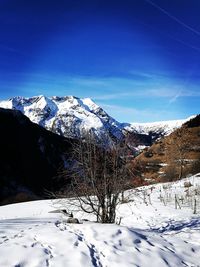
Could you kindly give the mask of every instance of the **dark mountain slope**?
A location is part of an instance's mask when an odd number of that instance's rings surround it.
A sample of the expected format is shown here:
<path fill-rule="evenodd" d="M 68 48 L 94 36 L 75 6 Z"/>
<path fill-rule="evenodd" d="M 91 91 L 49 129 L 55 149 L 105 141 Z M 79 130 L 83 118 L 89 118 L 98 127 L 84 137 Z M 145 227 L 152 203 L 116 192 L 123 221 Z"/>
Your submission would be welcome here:
<path fill-rule="evenodd" d="M 19 111 L 15 110 L 9 110 L 0 108 L 0 201 L 11 195 L 15 195 L 20 192 L 27 192 L 29 191 L 40 196 L 44 194 L 44 189 L 55 190 L 60 186 L 54 178 L 59 168 L 66 164 L 67 160 L 67 154 L 70 150 L 71 146 L 69 139 L 64 138 L 46 130 L 38 125 L 33 123 Z"/>

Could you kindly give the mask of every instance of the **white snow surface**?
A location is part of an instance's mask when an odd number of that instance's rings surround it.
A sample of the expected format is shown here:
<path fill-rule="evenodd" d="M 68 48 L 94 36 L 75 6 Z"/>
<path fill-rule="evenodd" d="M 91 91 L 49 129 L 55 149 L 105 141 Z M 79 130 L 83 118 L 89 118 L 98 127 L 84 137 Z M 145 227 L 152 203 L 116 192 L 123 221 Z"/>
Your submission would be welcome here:
<path fill-rule="evenodd" d="M 154 122 L 144 123 L 130 123 L 130 125 L 124 128 L 126 129 L 130 131 L 136 130 L 135 131 L 141 134 L 149 134 L 150 132 L 159 133 L 163 133 L 163 135 L 168 135 L 178 128 L 191 119 L 195 117 L 195 115 L 194 115 L 184 119 L 177 120 L 163 121 Z"/>
<path fill-rule="evenodd" d="M 88 99 L 79 99 L 75 97 L 71 96 L 65 97 L 55 97 L 49 98 L 42 95 L 31 98 L 16 97 L 7 101 L 1 101 L 0 106 L 4 108 L 14 109 L 18 109 L 20 110 L 35 123 L 42 124 L 42 121 L 45 119 L 44 125 L 48 128 L 52 126 L 53 120 L 56 117 L 63 115 L 73 115 L 76 117 L 81 119 L 83 124 L 92 127 L 94 124 L 97 128 L 102 127 L 102 123 L 94 114 L 90 114 L 90 110 L 89 106 L 96 105 L 92 100 L 88 101 Z M 85 103 L 85 108 L 80 104 Z"/>
<path fill-rule="evenodd" d="M 4 108 L 20 110 L 23 114 L 27 116 L 31 121 L 40 125 L 51 131 L 67 137 L 80 137 L 84 131 L 92 130 L 97 136 L 103 137 L 106 139 L 111 134 L 115 137 L 122 137 L 122 130 L 119 123 L 111 117 L 102 109 L 97 105 L 89 98 L 79 98 L 72 96 L 68 96 L 60 97 L 54 96 L 50 98 L 41 95 L 30 98 L 19 97 L 15 97 L 6 101 L 0 101 L 0 107 Z"/>
<path fill-rule="evenodd" d="M 123 267 L 137 266 L 144 267 L 174 267 L 185 266 L 196 267 L 200 266 L 200 212 L 194 215 L 191 208 L 187 207 L 180 209 L 175 209 L 173 201 L 165 206 L 160 200 L 160 196 L 166 194 L 179 195 L 185 192 L 184 182 L 189 181 L 196 186 L 200 185 L 200 175 L 196 175 L 179 182 L 168 184 L 158 184 L 153 187 L 148 186 L 126 192 L 126 196 L 131 202 L 121 204 L 117 212 L 117 216 L 122 218 L 121 225 L 103 224 L 94 223 L 93 218 L 84 213 L 78 212 L 74 215 L 83 223 L 79 224 L 70 224 L 66 223 L 67 217 L 61 213 L 48 213 L 59 208 L 61 203 L 53 200 L 36 201 L 3 206 L 0 207 L 0 267 L 41 267 L 45 266 L 60 267 L 114 267 L 118 266 Z M 69 199 L 62 203 L 69 209 L 71 200 Z M 151 204 L 147 201 L 144 203 L 144 197 L 150 194 Z M 86 222 L 84 219 L 90 219 Z"/>

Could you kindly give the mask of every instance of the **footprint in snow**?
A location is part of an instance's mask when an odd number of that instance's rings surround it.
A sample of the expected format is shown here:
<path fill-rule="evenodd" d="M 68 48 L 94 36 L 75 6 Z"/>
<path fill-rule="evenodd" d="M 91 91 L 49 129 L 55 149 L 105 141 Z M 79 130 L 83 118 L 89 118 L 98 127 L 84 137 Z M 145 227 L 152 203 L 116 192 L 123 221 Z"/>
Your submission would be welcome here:
<path fill-rule="evenodd" d="M 44 248 L 43 250 L 45 254 L 49 255 L 51 259 L 52 257 L 53 259 L 53 256 L 51 252 L 48 248 Z"/>
<path fill-rule="evenodd" d="M 165 248 L 171 252 L 174 253 L 176 252 L 166 246 L 163 247 Z"/>
<path fill-rule="evenodd" d="M 31 247 L 34 247 L 39 243 L 35 242 L 31 244 Z"/>
<path fill-rule="evenodd" d="M 140 239 L 136 239 L 132 242 L 135 244 L 137 244 L 141 243 L 141 240 Z"/>
<path fill-rule="evenodd" d="M 138 249 L 140 248 L 135 247 L 136 250 L 141 253 L 142 252 Z"/>
<path fill-rule="evenodd" d="M 111 236 L 114 237 L 115 237 L 123 233 L 122 232 L 119 228 L 116 233 Z"/>
<path fill-rule="evenodd" d="M 74 247 L 78 247 L 79 245 L 78 239 L 74 244 Z"/>
<path fill-rule="evenodd" d="M 163 257 L 161 257 L 164 262 L 165 262 L 167 266 L 170 266 L 169 262 Z"/>
<path fill-rule="evenodd" d="M 146 240 L 146 241 L 150 246 L 155 247 L 154 243 L 153 245 L 149 240 Z"/>

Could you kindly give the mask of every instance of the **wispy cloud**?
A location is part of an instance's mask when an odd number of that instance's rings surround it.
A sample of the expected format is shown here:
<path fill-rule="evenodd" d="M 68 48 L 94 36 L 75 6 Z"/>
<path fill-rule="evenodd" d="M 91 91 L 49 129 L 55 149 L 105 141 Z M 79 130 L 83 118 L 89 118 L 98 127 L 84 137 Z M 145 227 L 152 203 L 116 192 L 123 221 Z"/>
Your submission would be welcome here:
<path fill-rule="evenodd" d="M 148 81 L 144 79 L 138 80 L 122 77 L 97 77 L 79 76 L 51 75 L 32 73 L 34 74 L 21 73 L 20 82 L 17 89 L 12 91 L 12 82 L 8 83 L 6 88 L 11 87 L 9 90 L 9 97 L 14 96 L 13 93 L 29 97 L 30 96 L 42 94 L 49 96 L 56 95 L 60 96 L 69 95 L 74 95 L 78 97 L 90 97 L 95 101 L 112 116 L 122 122 L 137 122 L 167 120 L 171 118 L 181 118 L 176 114 L 179 114 L 178 105 L 171 105 L 181 98 L 200 97 L 200 92 L 198 89 L 197 85 L 192 85 L 190 90 L 184 86 L 178 81 L 178 82 L 164 78 L 155 80 L 150 78 Z M 141 75 L 149 76 L 145 73 Z M 3 97 L 6 97 L 7 92 Z M 13 73 L 12 76 L 17 74 Z"/>
<path fill-rule="evenodd" d="M 114 100 L 128 97 L 133 96 L 132 93 L 128 92 L 126 93 L 115 93 L 109 94 L 95 95 L 91 96 L 92 99 L 97 100 Z"/>
<path fill-rule="evenodd" d="M 170 104 L 171 103 L 175 102 L 178 98 L 183 97 L 200 97 L 200 93 L 196 90 L 183 90 L 177 89 L 177 86 L 174 86 L 174 89 L 171 85 L 171 88 L 164 88 L 160 87 L 151 89 L 147 88 L 141 88 L 126 92 L 122 93 L 115 93 L 111 94 L 99 95 L 93 96 L 94 101 L 95 100 L 106 100 L 126 98 L 132 97 L 151 98 L 155 97 L 156 98 L 165 98 L 169 99 Z"/>
<path fill-rule="evenodd" d="M 126 122 L 140 121 L 140 122 L 148 120 L 146 119 L 150 117 L 151 117 L 152 120 L 158 120 L 159 118 L 155 112 L 155 111 L 147 109 L 139 109 L 128 107 L 123 106 L 119 105 L 110 104 L 108 105 L 103 103 L 99 103 L 102 108 L 106 110 L 109 114 L 115 118 L 124 118 L 120 120 Z"/>
<path fill-rule="evenodd" d="M 21 87 L 24 91 L 26 95 L 31 94 L 32 90 L 35 94 L 38 90 L 40 94 L 57 95 L 76 95 L 80 97 L 90 97 L 95 100 L 99 101 L 116 100 L 124 100 L 135 97 L 144 99 L 155 98 L 167 99 L 169 103 L 173 103 L 182 97 L 200 97 L 200 93 L 197 86 L 192 85 L 190 90 L 186 88 L 186 85 L 182 85 L 180 81 L 175 81 L 164 78 L 154 79 L 154 74 L 148 73 L 136 72 L 134 73 L 142 77 L 145 76 L 150 78 L 148 81 L 143 79 L 137 80 L 133 78 L 117 77 L 72 76 L 58 75 L 32 74 L 22 73 L 20 79 L 25 81 L 23 83 L 23 88 Z"/>
<path fill-rule="evenodd" d="M 107 111 L 109 115 L 113 116 L 114 118 L 118 118 L 120 122 L 138 122 L 157 121 L 166 120 L 170 118 L 174 118 L 174 114 L 171 110 L 167 109 L 167 110 L 163 108 L 157 112 L 157 109 L 143 108 L 133 108 L 120 105 L 108 104 L 106 104 L 99 102 L 100 106 Z"/>
<path fill-rule="evenodd" d="M 159 76 L 161 76 L 153 73 L 147 72 L 138 71 L 134 70 L 131 70 L 129 73 L 135 77 L 135 76 L 139 78 L 144 78 L 142 79 L 146 78 L 144 79 L 151 79 Z"/>
<path fill-rule="evenodd" d="M 136 109 L 134 108 L 126 107 L 118 105 L 110 105 L 101 103 L 101 106 L 106 109 L 113 110 L 114 110 L 120 113 L 123 112 L 129 112 L 137 114 L 135 115 L 140 114 L 141 110 Z M 146 114 L 146 111 L 142 111 L 145 112 Z"/>
<path fill-rule="evenodd" d="M 181 90 L 175 94 L 169 101 L 169 104 L 176 102 L 176 101 L 181 95 L 182 90 Z"/>
<path fill-rule="evenodd" d="M 176 92 L 175 92 L 173 96 L 170 98 L 169 103 L 170 104 L 174 103 L 175 102 L 181 97 L 200 97 L 200 92 L 192 90 L 180 90 Z"/>

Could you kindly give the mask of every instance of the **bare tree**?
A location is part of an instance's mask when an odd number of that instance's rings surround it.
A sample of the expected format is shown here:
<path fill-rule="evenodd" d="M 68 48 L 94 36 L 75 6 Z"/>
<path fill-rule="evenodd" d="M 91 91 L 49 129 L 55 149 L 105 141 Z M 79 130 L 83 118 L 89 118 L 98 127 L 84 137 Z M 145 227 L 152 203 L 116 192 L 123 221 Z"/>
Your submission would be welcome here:
<path fill-rule="evenodd" d="M 166 169 L 166 173 L 170 172 L 170 175 L 172 175 L 172 170 L 174 170 L 174 176 L 178 175 L 177 176 L 178 179 L 181 179 L 183 176 L 184 167 L 186 162 L 186 158 L 189 148 L 190 144 L 189 139 L 189 131 L 186 127 L 182 127 L 178 129 L 173 133 L 173 134 L 169 136 L 166 142 L 166 150 L 165 154 L 166 156 L 166 160 L 168 165 Z"/>
<path fill-rule="evenodd" d="M 85 212 L 95 214 L 98 222 L 105 223 L 114 223 L 116 218 L 116 208 L 121 200 L 121 196 L 125 190 L 130 188 L 133 176 L 132 166 L 127 151 L 129 148 L 125 139 L 117 144 L 113 144 L 106 148 L 96 144 L 95 138 L 92 133 L 86 133 L 84 140 L 77 141 L 73 146 L 72 161 L 70 170 L 62 172 L 61 176 L 71 180 L 71 184 L 68 188 L 68 192 L 71 192 L 71 196 L 76 200 L 72 203 Z"/>

